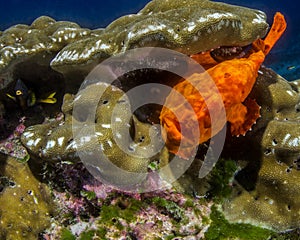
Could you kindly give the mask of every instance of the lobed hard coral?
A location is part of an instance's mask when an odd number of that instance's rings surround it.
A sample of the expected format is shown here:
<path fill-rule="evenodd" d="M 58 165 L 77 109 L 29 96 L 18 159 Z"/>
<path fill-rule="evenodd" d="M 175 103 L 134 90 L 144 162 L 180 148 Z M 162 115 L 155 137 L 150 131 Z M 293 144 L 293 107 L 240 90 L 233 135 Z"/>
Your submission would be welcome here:
<path fill-rule="evenodd" d="M 0 223 L 0 238 L 9 240 L 28 239 L 37 239 L 40 233 L 50 226 L 50 220 L 51 216 L 54 212 L 54 205 L 51 199 L 49 190 L 47 186 L 37 181 L 26 163 L 20 163 L 8 156 L 7 160 L 1 163 L 1 180 L 0 209 L 1 220 Z"/>
<path fill-rule="evenodd" d="M 45 124 L 35 125 L 27 128 L 24 132 L 21 138 L 22 142 L 32 155 L 45 161 L 53 162 L 62 160 L 75 162 L 79 160 L 79 153 L 91 152 L 96 151 L 100 147 L 104 154 L 112 163 L 124 170 L 131 172 L 140 172 L 145 173 L 151 161 L 157 160 L 164 155 L 165 150 L 161 149 L 162 145 L 162 140 L 159 133 L 159 129 L 154 127 L 150 124 L 140 122 L 136 117 L 132 117 L 129 100 L 122 90 L 116 87 L 102 83 L 89 85 L 75 97 L 66 93 L 62 109 L 66 115 L 64 121 L 53 121 Z M 105 158 L 101 157 L 102 164 L 101 168 L 97 167 L 97 157 L 95 157 L 94 163 L 90 163 L 90 167 L 95 171 L 104 176 L 108 174 L 113 180 L 122 179 L 120 183 L 124 184 L 128 181 L 136 182 L 136 179 L 123 179 L 119 172 L 110 171 L 106 171 Z M 96 111 L 90 120 L 90 125 L 95 124 L 95 131 L 91 133 L 91 126 L 82 126 L 78 123 L 81 121 L 85 122 L 87 117 L 92 113 L 84 111 L 91 105 L 96 103 Z M 71 116 L 74 104 L 83 112 Z M 97 99 L 99 92 L 104 92 L 100 99 Z M 120 139 L 123 142 L 117 144 L 116 139 Z M 121 149 L 122 143 L 125 150 Z"/>
<path fill-rule="evenodd" d="M 15 80 L 19 78 L 30 79 L 36 79 L 42 76 L 45 71 L 50 73 L 54 76 L 58 77 L 61 76 L 49 68 L 49 64 L 52 58 L 66 45 L 70 43 L 86 37 L 92 34 L 91 30 L 80 28 L 79 24 L 63 21 L 56 21 L 49 17 L 43 16 L 36 19 L 30 26 L 22 24 L 19 24 L 11 27 L 2 32 L 0 36 L 0 89 L 2 89 Z M 34 66 L 37 71 L 31 71 Z"/>
<path fill-rule="evenodd" d="M 81 28 L 75 23 L 59 22 L 47 17 L 42 17 L 33 22 L 32 26 L 18 25 L 0 33 L 0 86 L 1 90 L 18 78 L 22 78 L 33 83 L 41 78 L 41 83 L 49 83 L 52 77 L 58 83 L 66 78 L 83 80 L 84 76 L 97 64 L 108 57 L 122 53 L 129 49 L 146 46 L 170 48 L 189 55 L 221 47 L 243 47 L 264 36 L 268 28 L 265 14 L 259 11 L 232 5 L 204 0 L 181 1 L 154 0 L 137 14 L 122 17 L 110 24 L 107 28 L 93 31 Z M 236 188 L 239 195 L 233 195 L 223 206 L 226 217 L 232 221 L 249 222 L 277 230 L 284 230 L 295 227 L 299 218 L 299 189 L 297 185 L 298 178 L 299 144 L 299 81 L 288 83 L 270 70 L 262 68 L 249 97 L 255 99 L 260 106 L 261 117 L 246 136 L 238 139 L 228 136 L 223 156 L 243 162 L 245 166 L 235 176 Z M 124 92 L 114 87 L 108 87 L 102 84 L 87 86 L 83 95 L 73 96 L 66 93 L 62 109 L 66 118 L 62 120 L 54 120 L 27 128 L 22 136 L 22 143 L 26 146 L 32 157 L 41 161 L 55 163 L 62 161 L 78 161 L 78 152 L 91 152 L 96 145 L 103 147 L 103 151 L 110 161 L 122 169 L 134 172 L 147 172 L 152 161 L 166 161 L 168 155 L 164 149 L 150 157 L 151 153 L 155 153 L 160 144 L 159 132 L 149 124 L 142 123 L 134 115 L 128 125 L 116 121 L 111 123 L 112 111 L 117 105 L 117 114 L 121 120 L 130 118 L 131 110 L 129 100 L 125 96 L 119 101 Z M 100 229 L 107 231 L 113 229 L 120 234 L 120 224 L 136 236 L 153 236 L 152 232 L 136 223 L 133 231 L 132 223 L 116 211 L 121 211 L 119 204 L 104 207 L 100 217 Z M 97 99 L 96 117 L 90 120 L 95 124 L 96 136 L 90 135 L 87 128 L 73 129 L 72 123 L 85 120 L 82 115 L 72 114 L 74 102 L 84 110 Z M 167 210 L 175 205 L 162 206 L 165 201 L 157 201 L 164 210 L 151 209 L 147 212 L 133 212 L 141 222 L 150 217 L 161 217 L 153 220 L 163 224 L 156 229 L 166 235 L 175 228 L 165 228 L 163 221 L 172 218 L 172 212 Z M 141 159 L 125 154 L 115 142 L 112 129 L 120 136 L 125 138 L 124 145 L 135 153 L 139 152 Z M 103 175 L 110 174 L 116 181 L 128 184 L 136 183 L 137 179 L 127 179 L 111 171 L 105 171 L 105 166 L 99 173 Z M 36 218 L 41 222 L 35 226 L 36 231 L 42 231 L 46 221 L 42 216 L 48 211 L 46 206 Z M 104 214 L 111 210 L 118 215 L 117 225 L 113 224 L 114 218 Z M 108 88 L 100 100 L 93 94 Z M 92 163 L 88 166 L 99 175 L 97 163 Z M 8 228 L 3 228 L 3 234 L 14 234 Z M 94 141 L 86 141 L 87 137 L 93 137 Z M 95 233 L 103 237 L 103 230 Z M 68 82 L 68 86 L 75 86 L 74 82 Z M 220 55 L 227 51 L 221 48 Z M 171 230 L 165 234 L 162 229 Z M 186 186 L 192 186 L 187 180 Z M 166 209 L 169 215 L 163 215 Z M 31 71 L 33 66 L 38 71 Z M 203 237 L 203 230 L 198 233 Z M 130 139 L 126 133 L 131 132 Z M 26 216 L 20 215 L 24 221 Z M 108 223 L 102 219 L 109 219 Z M 28 209 L 37 205 L 33 204 Z"/>
<path fill-rule="evenodd" d="M 252 99 L 248 97 L 258 76 L 258 71 L 266 56 L 286 29 L 286 23 L 282 14 L 276 13 L 272 27 L 270 31 L 264 40 L 258 39 L 252 44 L 252 48 L 248 57 L 228 60 L 222 62 L 202 73 L 196 73 L 177 84 L 167 98 L 160 115 L 160 121 L 166 132 L 164 137 L 168 148 L 171 152 L 188 159 L 191 154 L 191 149 L 195 148 L 198 144 L 204 143 L 221 131 L 227 120 L 230 124 L 231 134 L 236 136 L 245 135 L 259 116 L 259 105 Z M 200 136 L 195 136 L 195 131 L 190 131 L 187 129 L 198 126 L 200 132 Z M 178 91 L 188 102 L 192 108 L 187 108 L 187 103 L 178 99 Z M 182 148 L 178 150 L 180 144 L 184 144 Z M 224 114 L 222 118 L 222 109 L 224 109 Z M 191 118 L 194 114 L 196 119 Z"/>
<path fill-rule="evenodd" d="M 235 176 L 237 187 L 234 187 L 234 194 L 224 205 L 224 212 L 226 217 L 231 221 L 249 223 L 269 228 L 278 231 L 285 231 L 289 229 L 297 228 L 300 218 L 299 210 L 300 208 L 298 200 L 300 196 L 299 182 L 300 176 L 299 167 L 300 145 L 300 118 L 299 105 L 300 101 L 299 86 L 299 81 L 288 82 L 280 76 L 269 69 L 262 68 L 256 83 L 250 96 L 255 98 L 261 106 L 261 117 L 254 126 L 252 131 L 243 139 L 236 141 L 241 153 L 235 157 L 248 163 Z M 231 151 L 235 149 L 234 144 L 230 144 Z M 245 151 L 252 154 L 246 155 Z"/>
<path fill-rule="evenodd" d="M 162 47 L 175 50 L 189 55 L 208 50 L 222 46 L 244 46 L 249 44 L 258 38 L 262 37 L 266 34 L 268 27 L 265 14 L 260 11 L 243 7 L 205 0 L 180 1 L 158 0 L 154 0 L 145 6 L 142 10 L 135 14 L 124 16 L 114 21 L 103 30 L 99 36 L 91 36 L 81 41 L 77 41 L 68 45 L 58 53 L 51 63 L 52 68 L 64 74 L 80 69 L 84 72 L 88 72 L 96 65 L 103 60 L 109 57 L 133 48 L 142 47 Z"/>
<path fill-rule="evenodd" d="M 47 79 L 43 81 L 43 74 L 46 70 L 54 78 L 64 78 L 72 79 L 73 84 L 79 84 L 74 82 L 82 80 L 87 73 L 98 63 L 107 58 L 133 48 L 148 46 L 155 47 L 163 47 L 176 50 L 186 54 L 193 54 L 222 46 L 245 46 L 265 35 L 268 28 L 265 14 L 261 11 L 233 5 L 205 0 L 193 0 L 188 2 L 184 1 L 161 1 L 153 0 L 136 14 L 124 16 L 114 21 L 104 29 L 98 29 L 92 30 L 81 28 L 78 24 L 64 21 L 56 21 L 49 17 L 43 16 L 37 19 L 30 25 L 18 24 L 0 33 L 0 90 L 19 78 L 23 78 L 33 83 L 38 80 L 47 83 Z M 34 73 L 27 70 L 33 67 L 37 69 Z M 55 71 L 63 73 L 63 77 Z"/>

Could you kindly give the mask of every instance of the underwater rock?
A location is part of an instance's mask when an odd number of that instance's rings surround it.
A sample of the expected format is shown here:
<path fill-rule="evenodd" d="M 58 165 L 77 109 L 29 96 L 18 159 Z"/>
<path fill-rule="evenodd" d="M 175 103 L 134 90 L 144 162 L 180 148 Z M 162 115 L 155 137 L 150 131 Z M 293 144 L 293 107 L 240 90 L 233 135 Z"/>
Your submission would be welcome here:
<path fill-rule="evenodd" d="M 262 37 L 266 34 L 268 27 L 266 20 L 266 15 L 261 11 L 223 3 L 204 0 L 181 1 L 153 0 L 144 7 L 140 12 L 122 17 L 114 21 L 103 30 L 99 36 L 91 36 L 79 41 L 69 44 L 57 54 L 50 64 L 52 68 L 66 75 L 69 72 L 80 70 L 84 72 L 88 72 L 100 62 L 109 57 L 133 48 L 144 47 L 161 47 L 176 50 L 185 54 L 193 54 L 222 46 L 245 46 Z"/>
<path fill-rule="evenodd" d="M 129 99 L 119 88 L 102 83 L 89 85 L 75 97 L 66 93 L 62 109 L 65 114 L 65 119 L 60 121 L 52 121 L 45 124 L 35 125 L 30 127 L 25 130 L 21 137 L 22 143 L 28 150 L 31 155 L 37 157 L 43 161 L 56 162 L 61 160 L 75 162 L 79 160 L 78 152 L 83 154 L 95 151 L 100 148 L 109 161 L 124 170 L 131 172 L 147 172 L 148 165 L 154 159 L 158 160 L 161 154 L 163 144 L 160 134 L 160 129 L 150 124 L 140 122 L 136 117 L 132 116 Z M 91 113 L 86 111 L 92 104 L 96 104 L 96 111 L 90 120 L 92 122 L 85 122 Z M 81 125 L 75 123 L 83 122 L 87 125 L 91 124 L 95 124 L 95 131 L 91 134 L 89 126 L 77 127 Z M 74 104 L 80 109 L 81 113 L 71 116 Z M 103 167 L 101 174 L 105 175 L 105 168 L 111 175 L 115 174 L 104 166 Z M 104 92 L 99 100 L 97 97 L 98 92 Z M 120 178 L 116 172 L 114 178 Z M 116 142 L 118 139 L 122 144 Z"/>
<path fill-rule="evenodd" d="M 72 221 L 72 225 L 62 229 L 61 224 L 52 224 L 50 231 L 44 235 L 51 239 L 64 239 L 65 235 L 80 239 L 90 239 L 93 237 L 96 239 L 172 239 L 176 238 L 183 239 L 203 239 L 207 227 L 210 222 L 209 217 L 211 210 L 212 202 L 204 203 L 201 199 L 197 199 L 192 196 L 178 193 L 172 190 L 167 190 L 145 194 L 137 194 L 131 195 L 116 191 L 109 190 L 106 197 L 97 197 L 97 191 L 92 192 L 94 195 L 93 203 L 100 206 L 96 216 L 91 217 L 88 222 L 76 214 L 77 217 Z M 74 211 L 74 206 L 81 206 L 83 201 L 76 200 L 71 197 L 67 200 L 61 197 L 58 200 L 65 210 L 70 209 L 66 213 Z M 98 189 L 102 192 L 108 189 L 100 183 Z M 91 213 L 84 209 L 84 216 Z M 82 225 L 86 227 L 81 228 Z"/>
<path fill-rule="evenodd" d="M 27 239 L 37 239 L 39 234 L 45 229 L 50 226 L 50 215 L 54 212 L 53 206 L 48 188 L 43 184 L 39 182 L 35 179 L 26 163 L 20 163 L 9 156 L 6 161 L 3 160 L 1 164 L 1 182 L 0 205 L 0 238 L 8 240 Z"/>
<path fill-rule="evenodd" d="M 235 175 L 237 187 L 234 188 L 234 194 L 224 205 L 224 212 L 227 219 L 234 222 L 250 223 L 278 231 L 284 231 L 299 227 L 300 215 L 300 207 L 299 203 L 300 193 L 299 183 L 300 179 L 300 115 L 299 106 L 300 102 L 299 81 L 289 82 L 269 69 L 261 68 L 259 76 L 250 97 L 255 98 L 261 107 L 261 117 L 253 127 L 253 131 L 248 133 L 242 140 L 245 145 L 252 146 L 248 149 L 250 158 L 245 160 L 245 149 L 241 145 L 238 151 L 244 153 L 244 160 L 239 154 L 239 159 L 248 161 L 247 165 L 239 172 Z"/>

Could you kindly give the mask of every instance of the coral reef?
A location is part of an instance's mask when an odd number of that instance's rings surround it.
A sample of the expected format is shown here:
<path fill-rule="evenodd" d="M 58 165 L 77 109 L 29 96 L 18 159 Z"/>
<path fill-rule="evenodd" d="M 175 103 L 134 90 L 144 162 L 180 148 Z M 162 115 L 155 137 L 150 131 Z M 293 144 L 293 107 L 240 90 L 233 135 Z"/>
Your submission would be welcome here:
<path fill-rule="evenodd" d="M 68 236 L 68 239 L 92 239 L 92 237 L 97 237 L 103 239 L 125 239 L 129 238 L 140 239 L 157 239 L 180 237 L 187 237 L 191 239 L 202 239 L 207 226 L 212 203 L 207 203 L 202 199 L 196 199 L 191 196 L 177 193 L 176 191 L 170 190 L 162 192 L 157 192 L 145 194 L 127 194 L 123 192 L 119 192 L 101 183 L 88 180 L 81 185 L 85 190 L 89 189 L 90 197 L 92 192 L 94 197 L 88 198 L 88 191 L 80 196 L 62 196 L 61 193 L 55 193 L 64 213 L 59 215 L 63 218 L 57 221 L 64 221 L 63 219 L 71 214 L 74 218 L 71 225 L 65 228 L 60 225 L 53 224 L 51 229 L 43 235 L 49 239 L 59 239 L 64 236 Z M 98 206 L 98 211 L 94 217 L 86 219 L 83 217 L 89 211 L 88 202 Z"/>
<path fill-rule="evenodd" d="M 50 216 L 54 211 L 54 206 L 50 197 L 50 192 L 46 185 L 42 184 L 35 179 L 26 163 L 20 163 L 9 156 L 6 161 L 1 158 L 1 179 L 0 208 L 0 238 L 9 240 L 26 239 L 37 239 L 39 234 L 41 233 L 50 226 Z"/>
<path fill-rule="evenodd" d="M 186 195 L 172 189 L 163 192 L 145 193 L 124 193 L 95 180 L 79 160 L 79 154 L 91 154 L 98 146 L 111 163 L 126 171 L 138 173 L 146 173 L 166 163 L 169 157 L 166 148 L 161 148 L 160 130 L 148 123 L 141 122 L 131 111 L 130 99 L 119 88 L 101 83 L 87 86 L 77 96 L 66 94 L 61 108 L 64 115 L 27 128 L 22 135 L 21 140 L 31 156 L 29 164 L 32 169 L 44 167 L 38 171 L 44 181 L 48 182 L 60 207 L 60 214 L 44 235 L 44 239 L 90 239 L 94 238 L 145 239 L 158 238 L 215 239 L 226 236 L 219 231 L 237 228 L 235 232 L 226 235 L 236 238 L 251 228 L 253 240 L 259 234 L 270 235 L 272 231 L 254 228 L 241 224 L 229 224 L 214 208 L 209 219 L 212 203 L 209 199 L 217 202 L 215 195 L 228 196 L 231 189 L 234 193 L 223 203 L 223 211 L 227 219 L 233 222 L 253 224 L 279 231 L 296 228 L 300 218 L 298 201 L 300 192 L 299 183 L 300 153 L 299 102 L 300 80 L 289 83 L 269 69 L 261 68 L 249 97 L 259 103 L 261 116 L 248 134 L 237 138 L 228 133 L 223 154 L 224 165 L 228 172 L 216 171 L 210 174 L 209 179 L 199 179 L 197 175 L 202 158 L 197 155 L 196 163 L 174 185 L 180 190 L 190 190 L 194 195 Z M 217 48 L 212 54 L 215 63 L 228 57 L 226 53 L 232 54 L 231 48 L 241 49 L 266 34 L 268 27 L 265 14 L 257 10 L 204 0 L 179 1 L 153 0 L 138 13 L 119 18 L 104 29 L 93 30 L 83 29 L 75 23 L 56 21 L 48 17 L 37 18 L 31 25 L 16 25 L 0 33 L 0 101 L 4 100 L 5 94 L 13 84 L 19 78 L 35 90 L 54 92 L 59 90 L 58 99 L 62 97 L 68 87 L 74 93 L 92 67 L 107 58 L 137 47 L 149 46 L 173 49 L 188 55 Z M 52 210 L 47 188 L 33 177 L 27 165 L 7 157 L 7 161 L 2 162 L 1 181 L 3 189 L 0 195 L 0 237 L 8 239 L 37 238 L 38 234 L 48 227 Z M 137 178 L 125 178 L 104 165 L 99 168 L 95 160 L 87 166 L 91 172 L 112 178 L 118 183 L 131 185 L 142 181 Z M 13 134 L 1 143 L 1 151 L 26 161 L 18 147 L 19 135 L 24 129 L 22 122 Z M 122 83 L 123 90 L 130 89 L 137 82 L 147 82 L 150 78 L 148 70 L 129 74 L 124 78 L 130 81 Z M 5 105 L 0 104 L 0 128 L 6 124 L 5 109 L 11 109 Z M 79 123 L 85 122 L 87 118 L 95 129 L 93 134 Z M 236 166 L 224 158 L 236 160 L 239 170 L 235 174 L 233 183 L 230 179 Z M 83 111 L 96 102 L 95 114 L 89 119 L 91 113 Z M 160 82 L 167 79 L 164 74 L 156 72 Z M 127 152 L 115 141 L 122 138 L 122 145 Z M 75 104 L 82 112 L 73 112 Z M 103 95 L 98 99 L 99 93 L 104 91 Z"/>
<path fill-rule="evenodd" d="M 144 7 L 141 11 L 136 14 L 121 17 L 113 22 L 103 30 L 100 36 L 90 37 L 84 40 L 70 44 L 57 54 L 51 63 L 51 67 L 56 70 L 65 74 L 71 71 L 76 71 L 80 68 L 84 71 L 88 72 L 96 65 L 104 59 L 132 48 L 149 46 L 154 47 L 162 47 L 176 50 L 186 54 L 192 54 L 223 46 L 244 46 L 265 35 L 268 28 L 265 14 L 260 11 L 242 7 L 222 3 L 203 0 L 182 1 L 154 0 Z"/>
<path fill-rule="evenodd" d="M 163 145 L 160 135 L 160 129 L 148 124 L 140 122 L 137 118 L 131 116 L 130 103 L 126 95 L 119 88 L 103 83 L 98 83 L 87 87 L 77 95 L 73 103 L 74 96 L 66 93 L 62 109 L 65 114 L 65 119 L 60 121 L 52 121 L 48 123 L 32 126 L 26 129 L 22 135 L 21 140 L 31 154 L 45 161 L 53 162 L 63 160 L 75 162 L 79 160 L 78 152 L 98 151 L 99 145 L 104 154 L 112 163 L 126 171 L 133 172 L 146 172 L 151 161 L 158 161 L 165 151 L 160 149 Z M 91 133 L 88 128 L 89 126 L 78 129 L 74 121 L 80 122 L 81 121 L 85 122 L 90 113 L 84 112 L 88 105 L 98 104 L 95 114 L 90 120 L 90 124 L 95 124 L 95 131 Z M 109 174 L 111 178 L 116 179 L 121 178 L 119 171 L 114 174 L 113 171 L 104 171 L 109 166 L 105 166 L 105 159 L 102 157 L 101 175 Z M 82 112 L 72 116 L 72 108 L 74 103 Z M 96 93 L 105 91 L 99 100 Z M 121 139 L 123 144 L 117 143 L 115 139 Z M 123 183 L 132 179 L 123 179 Z M 97 162 L 93 164 L 97 167 Z M 133 133 L 131 137 L 129 133 Z M 122 145 L 123 149 L 119 148 Z M 131 180 L 136 182 L 136 179 Z"/>
<path fill-rule="evenodd" d="M 2 32 L 0 36 L 0 81 L 0 90 L 18 78 L 27 79 L 37 79 L 46 83 L 43 79 L 39 79 L 45 71 L 57 78 L 63 77 L 53 70 L 61 72 L 72 81 L 82 79 L 96 64 L 109 57 L 133 48 L 147 46 L 171 48 L 186 54 L 192 54 L 223 46 L 244 46 L 265 35 L 268 28 L 265 14 L 261 11 L 233 5 L 205 0 L 192 0 L 187 5 L 185 1 L 175 1 L 171 3 L 167 0 L 161 1 L 153 0 L 138 13 L 121 17 L 113 22 L 104 29 L 98 29 L 92 30 L 81 28 L 78 24 L 64 21 L 56 21 L 49 17 L 43 16 L 37 19 L 30 25 L 18 24 Z M 27 71 L 27 67 L 35 67 L 35 73 Z M 50 61 L 52 69 L 49 67 Z"/>
<path fill-rule="evenodd" d="M 237 159 L 249 161 L 243 169 L 236 175 L 237 185 L 235 192 L 236 194 L 225 203 L 224 207 L 224 211 L 227 218 L 232 221 L 250 223 L 279 231 L 297 228 L 300 219 L 299 208 L 300 208 L 298 200 L 300 196 L 299 181 L 300 176 L 299 167 L 300 145 L 300 114 L 299 110 L 300 96 L 299 92 L 298 81 L 288 82 L 271 70 L 262 68 L 256 83 L 250 96 L 254 98 L 261 106 L 261 117 L 253 128 L 252 132 L 242 140 L 238 141 L 240 145 L 240 154 Z M 251 151 L 248 160 L 245 151 Z M 243 149 L 242 144 L 249 144 Z"/>
<path fill-rule="evenodd" d="M 58 22 L 49 17 L 43 16 L 36 19 L 30 26 L 21 24 L 16 25 L 2 32 L 0 36 L 0 78 L 1 80 L 0 89 L 5 87 L 10 83 L 19 78 L 38 78 L 38 74 L 42 75 L 42 70 L 50 72 L 49 68 L 49 64 L 51 60 L 65 45 L 83 38 L 91 34 L 91 31 L 87 29 L 82 29 L 78 24 L 70 22 L 62 21 Z M 29 66 L 36 66 L 41 71 L 29 71 L 25 69 Z"/>

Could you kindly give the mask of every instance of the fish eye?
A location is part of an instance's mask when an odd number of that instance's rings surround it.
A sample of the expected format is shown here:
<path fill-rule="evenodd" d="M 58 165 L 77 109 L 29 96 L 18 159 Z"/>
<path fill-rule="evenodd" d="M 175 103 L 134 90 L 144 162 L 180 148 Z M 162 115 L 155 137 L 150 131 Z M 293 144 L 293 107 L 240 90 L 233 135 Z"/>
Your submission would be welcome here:
<path fill-rule="evenodd" d="M 22 95 L 22 91 L 21 90 L 17 90 L 16 93 L 17 96 Z"/>

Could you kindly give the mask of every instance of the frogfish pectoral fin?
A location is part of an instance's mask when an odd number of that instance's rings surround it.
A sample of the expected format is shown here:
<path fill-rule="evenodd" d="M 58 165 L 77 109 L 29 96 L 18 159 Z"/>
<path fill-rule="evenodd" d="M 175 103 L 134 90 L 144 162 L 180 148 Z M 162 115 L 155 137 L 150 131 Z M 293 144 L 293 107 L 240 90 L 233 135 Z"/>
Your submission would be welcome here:
<path fill-rule="evenodd" d="M 231 124 L 230 128 L 232 135 L 237 136 L 246 134 L 256 122 L 257 120 L 260 116 L 260 107 L 256 102 L 255 100 L 249 98 L 244 101 L 244 103 L 237 104 L 232 107 L 227 115 L 227 119 Z"/>
<path fill-rule="evenodd" d="M 162 136 L 164 140 L 169 152 L 175 154 L 183 159 L 189 159 L 195 155 L 198 146 L 199 136 L 197 135 L 197 131 L 194 130 L 194 126 L 199 124 L 194 120 L 190 118 L 188 114 L 183 113 L 181 116 L 181 124 L 179 122 L 173 112 L 166 108 L 164 108 L 160 117 L 161 121 L 161 124 L 163 128 L 162 132 Z M 181 131 L 181 125 L 184 129 L 184 135 Z"/>

